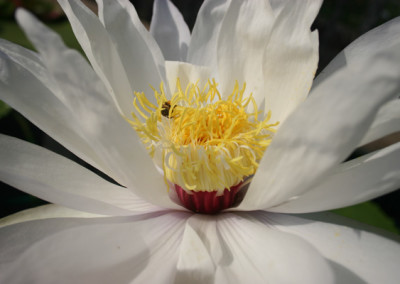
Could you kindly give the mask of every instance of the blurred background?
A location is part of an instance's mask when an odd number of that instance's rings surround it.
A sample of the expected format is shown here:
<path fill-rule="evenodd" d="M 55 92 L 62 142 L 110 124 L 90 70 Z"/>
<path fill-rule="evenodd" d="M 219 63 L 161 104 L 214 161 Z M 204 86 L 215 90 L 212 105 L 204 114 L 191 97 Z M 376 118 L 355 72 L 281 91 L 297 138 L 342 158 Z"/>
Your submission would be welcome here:
<path fill-rule="evenodd" d="M 385 22 L 400 15 L 400 0 L 326 0 L 312 28 L 319 30 L 320 42 L 320 59 L 317 74 L 345 47 L 355 39 L 364 33 Z M 65 16 L 55 0 L 0 0 L 0 37 L 29 48 L 33 48 L 14 20 L 14 12 L 17 7 L 23 7 L 31 11 L 49 26 L 62 36 L 68 46 L 82 51 L 73 34 L 69 24 Z M 334 210 L 334 212 L 395 233 L 400 233 L 400 190 L 369 202 L 350 207 Z M 48 136 L 18 113 L 0 101 L 0 133 L 20 138 L 47 148 L 68 157 L 83 165 L 88 166 L 83 162 Z M 5 184 L 0 182 L 0 218 L 21 210 L 45 204 L 46 202 L 22 192 Z M 181 12 L 189 26 L 192 30 L 199 8 L 204 0 L 171 0 Z M 400 140 L 400 133 L 396 133 L 378 141 L 356 150 L 349 158 L 353 158 L 389 145 Z M 149 0 L 131 0 L 144 24 L 147 28 L 151 20 L 153 1 Z M 95 0 L 81 0 L 96 13 L 97 9 Z"/>

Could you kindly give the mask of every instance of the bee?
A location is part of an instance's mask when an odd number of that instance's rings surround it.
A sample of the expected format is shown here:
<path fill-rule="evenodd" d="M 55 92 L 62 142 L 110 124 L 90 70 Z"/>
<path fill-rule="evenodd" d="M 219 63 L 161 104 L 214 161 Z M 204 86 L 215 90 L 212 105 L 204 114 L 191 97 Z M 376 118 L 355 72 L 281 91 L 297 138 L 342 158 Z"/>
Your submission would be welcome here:
<path fill-rule="evenodd" d="M 171 106 L 171 102 L 170 101 L 166 101 L 162 104 L 161 113 L 162 115 L 167 118 L 172 118 L 172 113 L 176 106 L 175 105 L 170 113 Z"/>

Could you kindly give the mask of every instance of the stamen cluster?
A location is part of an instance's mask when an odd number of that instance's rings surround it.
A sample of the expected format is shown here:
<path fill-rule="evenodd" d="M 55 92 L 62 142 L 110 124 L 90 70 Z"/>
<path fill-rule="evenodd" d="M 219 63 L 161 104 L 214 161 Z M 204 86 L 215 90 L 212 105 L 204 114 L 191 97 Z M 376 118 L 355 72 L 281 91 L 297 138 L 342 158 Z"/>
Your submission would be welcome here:
<path fill-rule="evenodd" d="M 150 154 L 159 166 L 163 169 L 166 180 L 187 190 L 194 191 L 216 191 L 220 193 L 238 184 L 248 177 L 254 174 L 258 166 L 258 162 L 271 141 L 277 123 L 269 124 L 270 112 L 265 117 L 259 111 L 252 95 L 244 98 L 245 84 L 241 90 L 237 81 L 230 96 L 223 99 L 218 90 L 216 82 L 210 79 L 201 90 L 197 84 L 189 84 L 183 91 L 178 78 L 176 91 L 171 100 L 167 100 L 161 83 L 160 92 L 155 91 L 157 105 L 152 104 L 143 93 L 135 93 L 133 120 L 129 120 L 134 129 L 138 132 L 144 144 L 148 147 Z"/>

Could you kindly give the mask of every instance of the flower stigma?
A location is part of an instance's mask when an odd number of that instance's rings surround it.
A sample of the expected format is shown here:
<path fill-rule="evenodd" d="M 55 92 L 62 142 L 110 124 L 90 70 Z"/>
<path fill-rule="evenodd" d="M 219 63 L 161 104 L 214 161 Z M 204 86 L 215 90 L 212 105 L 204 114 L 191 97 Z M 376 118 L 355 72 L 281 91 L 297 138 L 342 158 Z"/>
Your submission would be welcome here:
<path fill-rule="evenodd" d="M 183 90 L 178 77 L 175 92 L 170 100 L 166 97 L 162 82 L 160 86 L 160 91 L 153 89 L 157 105 L 150 102 L 143 93 L 135 92 L 135 97 L 133 101 L 134 111 L 129 122 L 136 131 L 148 150 L 155 163 L 162 171 L 168 188 L 174 188 L 180 201 L 184 207 L 199 213 L 214 213 L 237 205 L 246 190 L 241 190 L 251 179 L 258 167 L 258 163 L 262 157 L 265 150 L 270 144 L 278 123 L 270 123 L 271 111 L 265 115 L 258 108 L 255 100 L 252 95 L 244 96 L 246 84 L 241 88 L 236 80 L 232 93 L 227 96 L 222 96 L 217 89 L 218 85 L 213 78 L 201 87 L 196 83 L 189 83 Z"/>

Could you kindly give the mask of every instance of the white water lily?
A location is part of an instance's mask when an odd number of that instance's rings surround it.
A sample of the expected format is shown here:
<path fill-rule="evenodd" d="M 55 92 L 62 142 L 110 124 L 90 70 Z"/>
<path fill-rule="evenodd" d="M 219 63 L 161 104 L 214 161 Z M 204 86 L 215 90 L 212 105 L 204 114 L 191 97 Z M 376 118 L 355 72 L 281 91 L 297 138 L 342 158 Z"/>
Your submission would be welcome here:
<path fill-rule="evenodd" d="M 329 214 L 309 214 L 300 217 L 281 213 L 307 213 L 332 209 L 358 203 L 397 189 L 400 184 L 400 142 L 348 162 L 342 162 L 357 147 L 399 130 L 399 102 L 396 98 L 400 87 L 400 18 L 393 20 L 371 31 L 350 45 L 313 81 L 318 59 L 318 35 L 309 29 L 321 5 L 321 1 L 207 0 L 202 6 L 191 35 L 178 10 L 167 0 L 156 0 L 150 33 L 142 26 L 134 9 L 127 0 L 99 0 L 98 18 L 78 0 L 59 0 L 91 65 L 79 53 L 64 46 L 59 37 L 22 9 L 17 12 L 17 19 L 39 53 L 32 52 L 4 40 L 0 40 L 0 98 L 17 110 L 79 157 L 114 179 L 118 184 L 111 183 L 69 160 L 42 148 L 4 135 L 0 136 L 0 178 L 8 184 L 56 204 L 25 211 L 3 219 L 0 231 L 0 282 L 9 283 L 357 283 L 395 283 L 399 280 L 400 247 L 398 243 L 361 229 L 348 227 Z M 174 123 L 174 110 L 182 106 L 173 102 L 177 79 L 183 88 L 191 83 L 201 86 L 215 79 L 222 99 L 226 99 L 236 84 L 246 84 L 245 95 L 250 96 L 261 111 L 247 121 L 254 122 L 259 116 L 278 123 L 268 137 L 273 139 L 262 158 L 251 160 L 258 169 L 250 179 L 238 171 L 238 180 L 251 181 L 240 205 L 213 215 L 196 214 L 182 207 L 173 190 L 174 183 L 194 197 L 200 190 L 185 179 L 185 169 L 177 162 L 171 176 L 166 173 L 165 160 L 174 155 L 173 148 L 184 149 L 165 134 Z M 151 86 L 165 94 L 164 100 L 171 100 L 172 106 L 165 117 L 160 116 L 165 101 L 155 100 Z M 147 100 L 155 107 L 144 116 L 158 118 L 147 124 L 138 117 Z M 236 169 L 232 164 L 246 154 L 220 146 L 231 154 L 239 155 L 218 168 Z M 142 142 L 147 142 L 154 154 L 152 159 Z M 138 120 L 131 128 L 132 111 Z M 249 115 L 258 109 L 249 107 L 246 111 Z M 202 166 L 214 166 L 205 160 Z M 230 178 L 221 178 L 224 185 Z M 157 89 L 163 81 L 164 89 Z M 136 93 L 136 107 L 132 105 Z"/>

